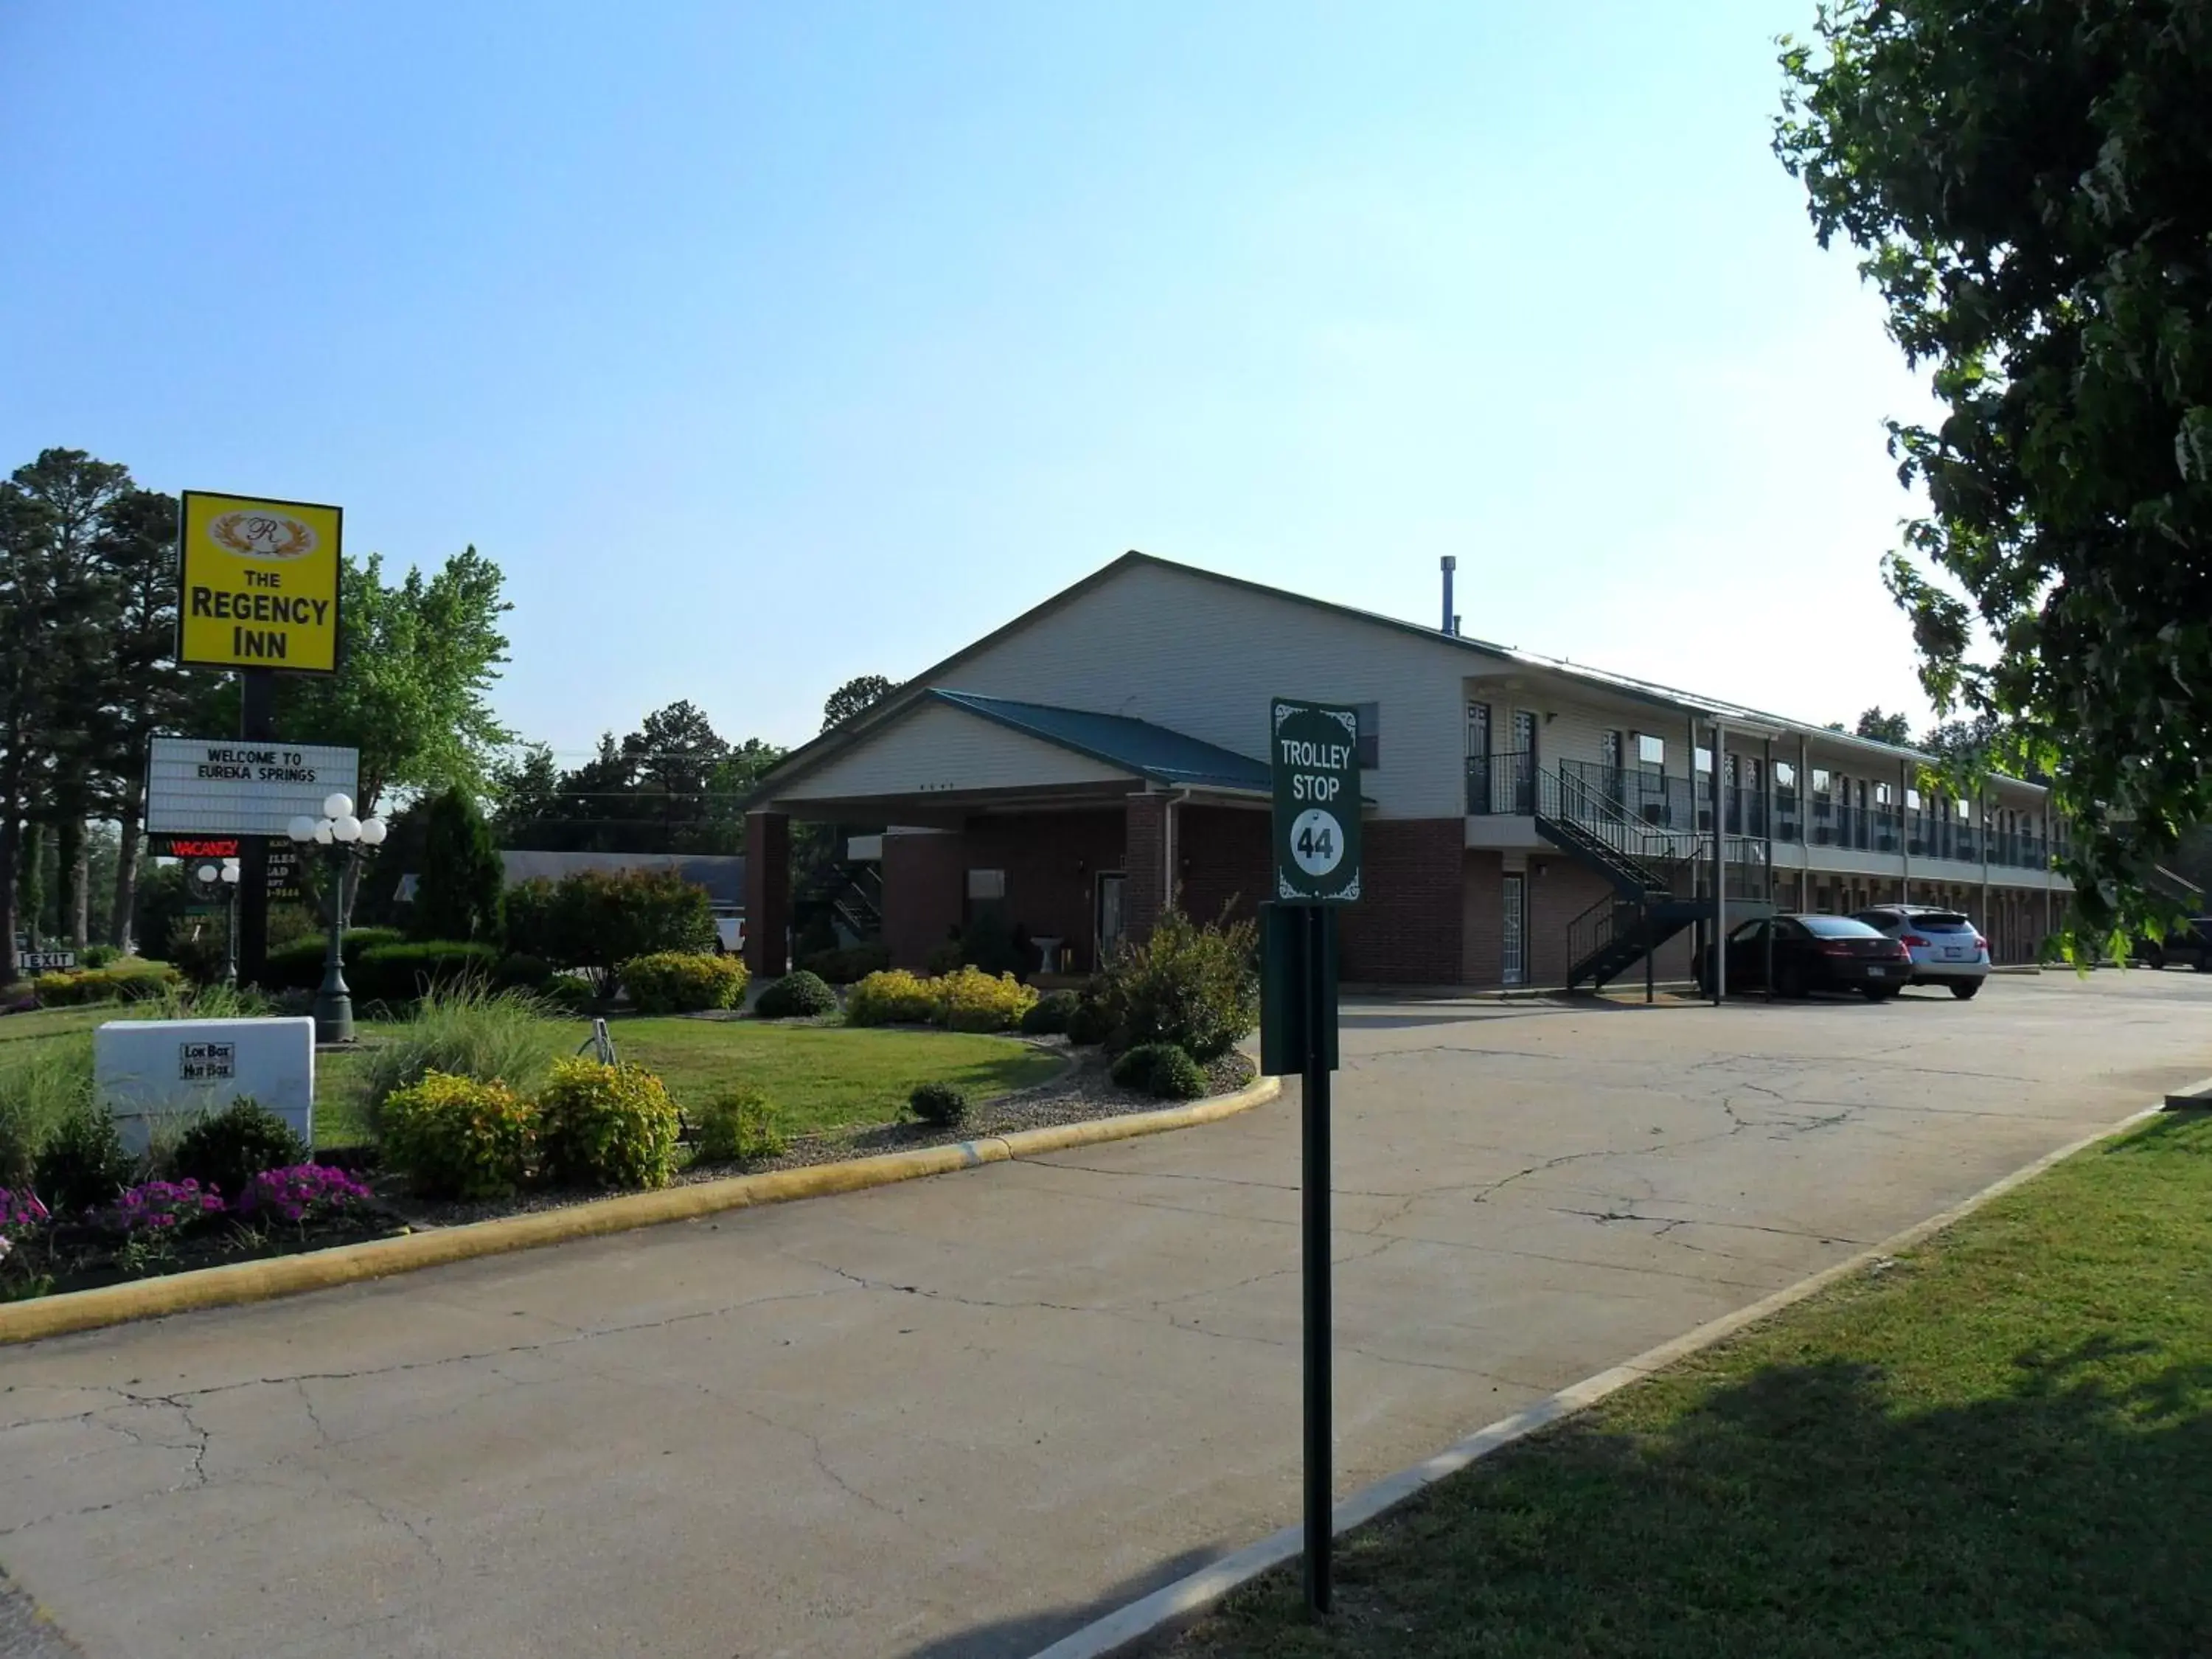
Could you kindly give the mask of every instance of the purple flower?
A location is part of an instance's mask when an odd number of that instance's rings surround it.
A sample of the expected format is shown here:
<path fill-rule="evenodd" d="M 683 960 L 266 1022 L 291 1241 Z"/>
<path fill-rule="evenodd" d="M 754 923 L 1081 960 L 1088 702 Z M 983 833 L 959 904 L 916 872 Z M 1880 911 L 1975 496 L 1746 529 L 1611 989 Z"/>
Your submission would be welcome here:
<path fill-rule="evenodd" d="M 197 1180 L 188 1179 L 180 1182 L 150 1181 L 125 1190 L 109 1207 L 96 1213 L 94 1218 L 109 1230 L 125 1233 L 173 1228 L 179 1224 L 222 1212 L 226 1206 L 219 1193 L 211 1188 L 203 1190 Z"/>
<path fill-rule="evenodd" d="M 27 1232 L 46 1225 L 51 1218 L 47 1208 L 33 1192 L 27 1189 L 15 1191 L 0 1186 L 0 1240 L 5 1240 L 10 1234 Z"/>
<path fill-rule="evenodd" d="M 261 1172 L 250 1180 L 236 1206 L 244 1214 L 271 1213 L 295 1224 L 340 1212 L 371 1200 L 370 1188 L 347 1171 L 311 1163 Z"/>

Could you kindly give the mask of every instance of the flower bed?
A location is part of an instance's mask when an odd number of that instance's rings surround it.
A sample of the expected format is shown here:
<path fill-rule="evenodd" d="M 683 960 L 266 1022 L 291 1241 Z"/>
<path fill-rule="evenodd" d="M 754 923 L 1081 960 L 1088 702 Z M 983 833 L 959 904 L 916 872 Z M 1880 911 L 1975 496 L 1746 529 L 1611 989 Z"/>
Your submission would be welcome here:
<path fill-rule="evenodd" d="M 194 1181 L 149 1181 L 128 1188 L 106 1205 L 71 1215 L 55 1215 L 33 1194 L 0 1188 L 0 1301 L 88 1289 L 148 1276 L 356 1243 L 405 1230 L 405 1223 L 377 1201 L 368 1186 L 347 1171 L 311 1164 L 260 1172 L 234 1202 Z"/>

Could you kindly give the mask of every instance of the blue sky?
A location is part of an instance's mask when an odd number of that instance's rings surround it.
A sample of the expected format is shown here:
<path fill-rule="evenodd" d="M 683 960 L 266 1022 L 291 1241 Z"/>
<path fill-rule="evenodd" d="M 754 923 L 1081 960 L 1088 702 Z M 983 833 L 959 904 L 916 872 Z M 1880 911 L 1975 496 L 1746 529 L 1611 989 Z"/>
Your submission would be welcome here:
<path fill-rule="evenodd" d="M 130 5 L 41 0 L 0 9 L 0 212 L 13 229 L 0 283 L 0 459 L 64 444 L 131 464 L 143 482 L 343 503 L 350 550 L 427 562 L 473 541 L 508 573 L 514 656 L 498 700 L 512 725 L 568 752 L 678 696 L 698 702 L 731 737 L 808 738 L 829 690 L 856 672 L 912 673 L 1131 546 L 1424 621 L 1435 614 L 1437 556 L 1457 555 L 1466 631 L 1821 720 L 1918 700 L 1907 635 L 1876 570 L 1910 505 L 1884 453 L 1881 420 L 1925 410 L 1845 252 L 1822 254 L 1766 142 L 1778 94 L 1773 36 L 1808 24 L 1812 0 L 1351 5 L 1135 3 Z"/>

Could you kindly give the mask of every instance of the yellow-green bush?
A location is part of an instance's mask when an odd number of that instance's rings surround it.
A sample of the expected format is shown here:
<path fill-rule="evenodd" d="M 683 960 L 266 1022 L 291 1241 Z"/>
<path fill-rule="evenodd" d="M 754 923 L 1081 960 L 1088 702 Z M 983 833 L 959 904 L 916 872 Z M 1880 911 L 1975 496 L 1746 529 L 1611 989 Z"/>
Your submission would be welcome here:
<path fill-rule="evenodd" d="M 382 1151 L 386 1163 L 403 1175 L 415 1190 L 424 1194 L 474 1200 L 510 1195 L 529 1176 L 538 1116 L 532 1105 L 499 1082 L 483 1082 L 431 1069 L 412 1085 L 392 1091 L 382 1103 L 380 1117 Z"/>
<path fill-rule="evenodd" d="M 936 1022 L 957 1031 L 983 1032 L 1012 1030 L 1037 1000 L 1037 994 L 1009 974 L 991 975 L 969 965 L 927 982 L 934 995 Z"/>
<path fill-rule="evenodd" d="M 871 974 L 852 988 L 847 1000 L 846 1016 L 848 1024 L 864 1026 L 930 1022 L 936 1018 L 939 1005 L 935 993 L 930 988 L 936 981 L 926 981 L 904 969 L 890 969 Z"/>
<path fill-rule="evenodd" d="M 42 1006 L 55 1007 L 115 1001 L 155 1000 L 185 982 L 183 975 L 169 963 L 143 963 L 130 966 L 46 973 L 37 977 L 32 986 Z"/>
<path fill-rule="evenodd" d="M 645 1014 L 678 1014 L 734 1007 L 742 999 L 749 976 L 742 962 L 734 957 L 668 951 L 634 957 L 622 965 L 619 975 L 635 1008 Z"/>
<path fill-rule="evenodd" d="M 786 1148 L 785 1139 L 774 1122 L 773 1109 L 765 1093 L 755 1085 L 740 1084 L 726 1088 L 690 1113 L 696 1132 L 695 1155 L 702 1163 L 748 1163 L 780 1155 Z"/>
<path fill-rule="evenodd" d="M 538 1100 L 539 1146 L 547 1178 L 556 1184 L 636 1188 L 664 1187 L 673 1175 L 681 1121 L 678 1108 L 658 1075 L 635 1066 L 610 1065 L 580 1057 L 558 1063 Z"/>

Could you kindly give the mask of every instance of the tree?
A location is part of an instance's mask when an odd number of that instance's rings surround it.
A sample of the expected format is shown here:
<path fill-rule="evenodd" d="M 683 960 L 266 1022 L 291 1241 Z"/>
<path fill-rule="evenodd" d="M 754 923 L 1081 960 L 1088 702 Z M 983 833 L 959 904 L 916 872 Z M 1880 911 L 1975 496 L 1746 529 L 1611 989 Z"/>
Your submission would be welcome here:
<path fill-rule="evenodd" d="M 824 704 L 823 730 L 826 732 L 853 718 L 898 689 L 897 684 L 883 676 L 870 674 L 852 678 L 833 692 Z"/>
<path fill-rule="evenodd" d="M 1858 718 L 1854 729 L 1857 737 L 1900 746 L 1910 746 L 1912 741 L 1910 720 L 1904 713 L 1886 714 L 1878 705 L 1863 712 Z"/>
<path fill-rule="evenodd" d="M 1819 11 L 1816 46 L 1784 40 L 1776 155 L 1806 188 L 1818 240 L 1847 238 L 1888 306 L 1890 331 L 1913 367 L 1926 365 L 1947 414 L 1936 429 L 1893 422 L 1889 439 L 1903 483 L 1925 485 L 1930 507 L 1884 564 L 1890 590 L 1913 620 L 1923 684 L 1940 711 L 1999 718 L 2007 770 L 2045 769 L 2075 829 L 2067 864 L 2087 927 L 2110 936 L 2157 910 L 2145 878 L 2189 826 L 2212 817 L 2212 9 L 2202 0 L 1836 0 Z"/>
<path fill-rule="evenodd" d="M 504 870 L 490 832 L 472 797 L 465 791 L 451 787 L 432 799 L 426 811 L 423 848 L 410 920 L 410 931 L 420 939 L 497 942 L 501 935 L 501 901 Z"/>
<path fill-rule="evenodd" d="M 538 850 L 730 854 L 742 848 L 743 824 L 739 805 L 755 783 L 786 751 L 755 738 L 734 745 L 717 734 L 703 713 L 687 702 L 678 702 L 647 715 L 641 728 L 617 742 L 611 732 L 603 734 L 595 755 L 574 770 L 561 772 L 543 746 L 526 750 L 501 767 L 493 785 L 504 845 Z"/>

